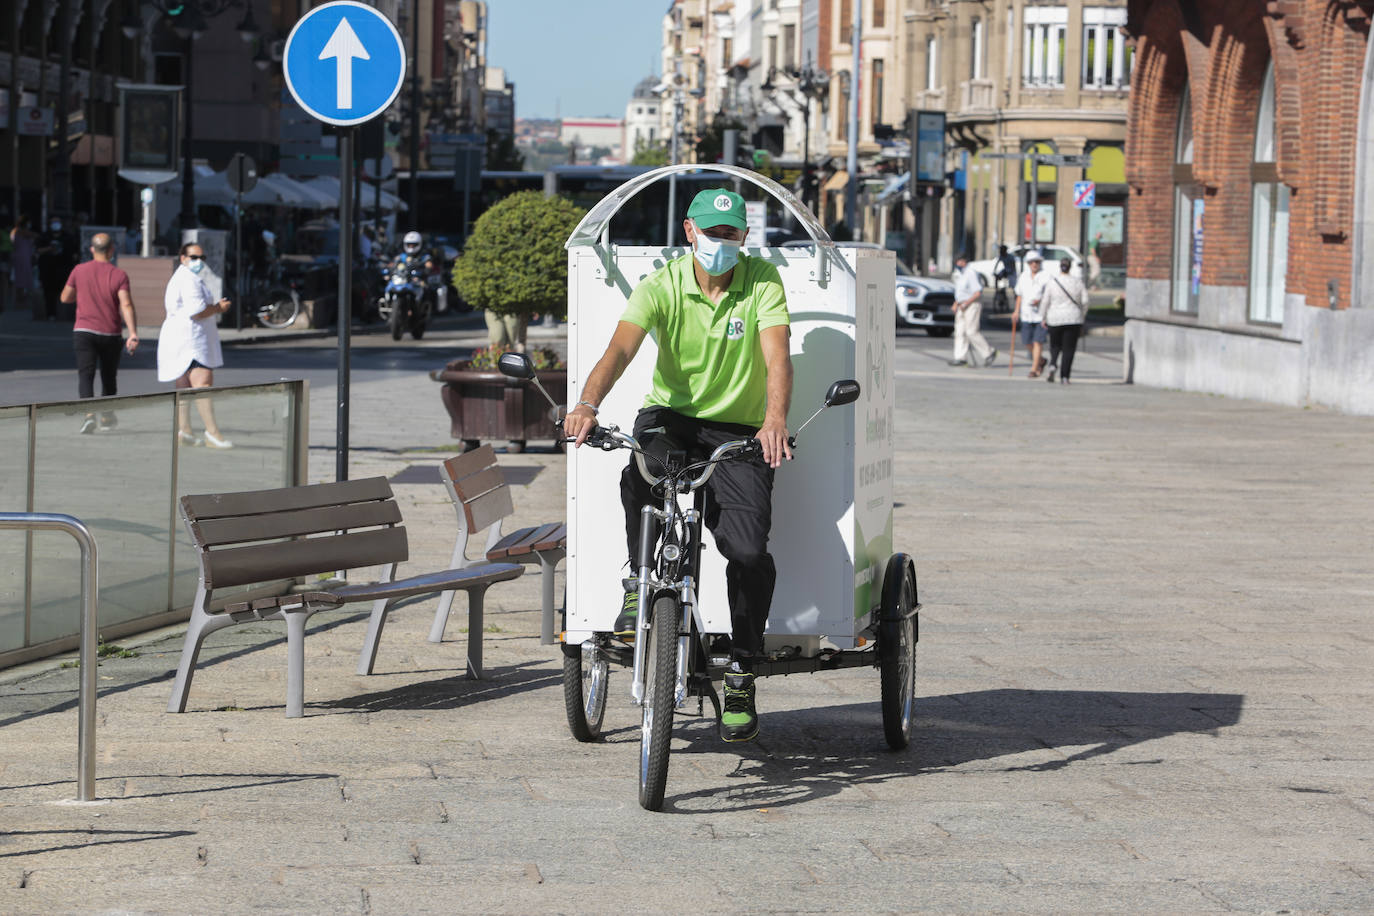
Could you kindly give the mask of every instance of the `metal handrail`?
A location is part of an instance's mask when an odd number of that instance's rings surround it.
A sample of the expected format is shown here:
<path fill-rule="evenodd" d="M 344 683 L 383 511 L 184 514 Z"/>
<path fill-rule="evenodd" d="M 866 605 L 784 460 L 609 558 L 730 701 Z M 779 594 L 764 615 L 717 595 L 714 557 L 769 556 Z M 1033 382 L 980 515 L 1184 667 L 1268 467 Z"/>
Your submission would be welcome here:
<path fill-rule="evenodd" d="M 84 523 L 72 516 L 64 514 L 0 512 L 0 529 L 65 531 L 73 536 L 80 548 L 82 568 L 82 614 L 79 642 L 79 654 L 81 675 L 78 700 L 78 801 L 85 802 L 95 801 L 95 745 L 97 678 L 97 606 L 98 584 L 97 548 L 93 535 Z"/>

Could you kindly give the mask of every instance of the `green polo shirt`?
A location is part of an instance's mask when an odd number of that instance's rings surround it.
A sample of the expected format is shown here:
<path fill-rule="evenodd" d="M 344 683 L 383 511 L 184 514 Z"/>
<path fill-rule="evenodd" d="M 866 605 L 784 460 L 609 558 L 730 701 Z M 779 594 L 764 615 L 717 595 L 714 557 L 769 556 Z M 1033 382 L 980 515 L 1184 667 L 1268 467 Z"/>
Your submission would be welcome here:
<path fill-rule="evenodd" d="M 760 341 L 761 330 L 790 323 L 784 290 L 776 266 L 762 259 L 741 255 L 725 297 L 716 305 L 702 292 L 695 276 L 691 252 L 650 274 L 632 292 L 622 319 L 647 330 L 659 346 L 652 387 L 644 406 L 663 406 L 689 417 L 758 426 L 763 423 L 766 407 L 766 369 Z"/>

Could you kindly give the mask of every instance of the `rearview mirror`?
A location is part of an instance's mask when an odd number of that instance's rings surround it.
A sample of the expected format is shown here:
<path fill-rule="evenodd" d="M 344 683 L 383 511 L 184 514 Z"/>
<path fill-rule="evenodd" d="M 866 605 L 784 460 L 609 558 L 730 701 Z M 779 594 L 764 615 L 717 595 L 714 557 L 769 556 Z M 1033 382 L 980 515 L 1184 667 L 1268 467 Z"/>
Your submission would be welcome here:
<path fill-rule="evenodd" d="M 860 385 L 856 380 L 848 379 L 835 381 L 830 387 L 825 397 L 825 406 L 830 407 L 852 403 L 858 399 L 860 394 Z"/>
<path fill-rule="evenodd" d="M 499 357 L 498 368 L 501 373 L 509 377 L 520 379 L 531 379 L 535 377 L 535 370 L 532 362 L 526 354 L 514 352 L 506 352 Z"/>

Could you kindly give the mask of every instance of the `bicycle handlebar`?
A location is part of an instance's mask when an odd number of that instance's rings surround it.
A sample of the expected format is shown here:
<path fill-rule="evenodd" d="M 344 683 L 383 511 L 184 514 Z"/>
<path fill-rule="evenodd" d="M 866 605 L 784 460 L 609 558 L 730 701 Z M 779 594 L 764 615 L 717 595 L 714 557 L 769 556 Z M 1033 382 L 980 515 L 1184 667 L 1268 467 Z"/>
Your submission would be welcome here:
<path fill-rule="evenodd" d="M 636 464 L 641 475 L 651 487 L 658 485 L 670 476 L 667 472 L 657 477 L 648 470 L 646 462 L 647 454 L 633 436 L 620 432 L 618 427 L 597 425 L 586 437 L 585 444 L 606 451 L 628 448 L 634 452 Z M 762 443 L 754 438 L 727 441 L 716 448 L 705 461 L 690 465 L 676 476 L 680 476 L 686 471 L 702 467 L 702 473 L 690 480 L 681 492 L 691 492 L 697 490 L 709 480 L 719 462 L 728 458 L 757 456 L 762 454 Z M 564 441 L 576 441 L 570 437 Z"/>

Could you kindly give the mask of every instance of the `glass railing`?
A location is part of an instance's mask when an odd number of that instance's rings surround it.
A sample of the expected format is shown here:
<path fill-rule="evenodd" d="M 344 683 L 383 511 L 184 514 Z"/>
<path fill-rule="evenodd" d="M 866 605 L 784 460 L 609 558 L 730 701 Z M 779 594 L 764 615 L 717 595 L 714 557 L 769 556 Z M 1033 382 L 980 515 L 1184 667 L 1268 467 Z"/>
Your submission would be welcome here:
<path fill-rule="evenodd" d="M 271 384 L 177 391 L 143 396 L 46 403 L 0 409 L 0 511 L 64 513 L 83 521 L 95 536 L 99 561 L 98 613 L 101 633 L 106 639 L 187 617 L 198 574 L 195 554 L 178 512 L 181 495 L 293 486 L 305 482 L 307 386 L 302 380 Z M 0 531 L 0 668 L 75 647 L 80 615 L 80 559 L 77 545 L 59 532 Z M 207 408 L 234 447 L 221 450 L 177 440 L 178 411 L 188 411 L 192 428 L 201 435 Z M 108 427 L 82 434 L 84 418 L 90 410 L 114 421 Z M 217 602 L 234 598 L 234 589 L 215 594 Z"/>

